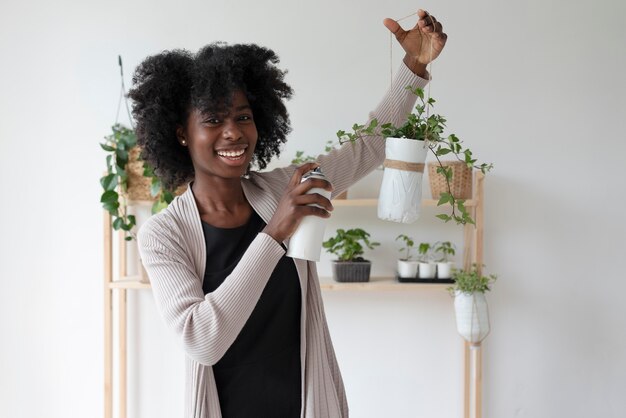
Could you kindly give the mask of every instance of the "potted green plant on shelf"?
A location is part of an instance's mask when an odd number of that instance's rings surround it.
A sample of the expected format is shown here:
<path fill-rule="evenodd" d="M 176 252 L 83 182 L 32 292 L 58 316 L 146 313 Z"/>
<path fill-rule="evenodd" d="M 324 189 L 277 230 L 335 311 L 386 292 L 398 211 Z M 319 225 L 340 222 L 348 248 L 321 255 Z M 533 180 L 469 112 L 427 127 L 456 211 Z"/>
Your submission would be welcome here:
<path fill-rule="evenodd" d="M 418 278 L 423 279 L 434 279 L 436 274 L 436 264 L 433 258 L 433 247 L 430 243 L 426 242 L 421 242 L 418 247 L 419 259 L 418 274 Z"/>
<path fill-rule="evenodd" d="M 370 234 L 361 228 L 355 228 L 346 230 L 337 228 L 336 235 L 323 242 L 323 247 L 328 252 L 337 256 L 338 259 L 332 261 L 333 278 L 339 282 L 365 282 L 369 281 L 371 268 L 371 261 L 367 260 L 362 257 L 364 253 L 364 246 L 372 250 L 381 243 L 370 241 Z"/>
<path fill-rule="evenodd" d="M 453 266 L 453 262 L 450 258 L 456 254 L 454 243 L 453 245 L 450 241 L 445 241 L 441 242 L 437 242 L 434 247 L 434 253 L 439 255 L 436 260 L 437 268 L 437 279 L 450 279 L 452 271 Z"/>
<path fill-rule="evenodd" d="M 412 238 L 404 234 L 401 234 L 396 237 L 396 241 L 400 240 L 403 244 L 403 246 L 400 250 L 404 257 L 397 260 L 397 272 L 399 280 L 405 279 L 416 278 L 418 270 L 418 261 L 413 259 L 412 253 L 414 249 L 415 242 Z"/>
<path fill-rule="evenodd" d="M 421 200 L 422 180 L 426 157 L 429 151 L 434 155 L 438 165 L 436 172 L 444 177 L 447 191 L 439 195 L 437 205 L 450 205 L 450 212 L 435 215 L 445 222 L 452 220 L 458 224 L 475 223 L 465 206 L 465 199 L 459 198 L 452 193 L 451 184 L 454 175 L 452 167 L 444 164 L 440 157 L 450 154 L 469 168 L 478 169 L 484 174 L 492 169 L 492 164 L 478 163 L 471 150 L 463 146 L 462 142 L 454 133 L 444 137 L 446 119 L 441 115 L 429 113 L 435 102 L 433 98 L 426 99 L 423 89 L 409 86 L 406 88 L 417 96 L 418 102 L 413 113 L 409 114 L 405 123 L 400 126 L 396 126 L 390 123 L 379 124 L 379 120 L 373 119 L 366 125 L 353 124 L 352 133 L 341 130 L 336 133 L 341 143 L 358 140 L 371 135 L 382 134 L 386 139 L 386 160 L 384 164 L 385 170 L 379 196 L 378 216 L 380 219 L 406 223 L 414 222 L 419 216 Z"/>
<path fill-rule="evenodd" d="M 482 275 L 482 266 L 474 265 L 468 270 L 453 270 L 452 277 L 454 284 L 447 289 L 454 298 L 454 301 L 457 329 L 460 335 L 472 344 L 478 344 L 487 336 L 490 330 L 489 313 L 485 293 L 491 289 L 491 285 L 496 281 L 497 275 Z"/>

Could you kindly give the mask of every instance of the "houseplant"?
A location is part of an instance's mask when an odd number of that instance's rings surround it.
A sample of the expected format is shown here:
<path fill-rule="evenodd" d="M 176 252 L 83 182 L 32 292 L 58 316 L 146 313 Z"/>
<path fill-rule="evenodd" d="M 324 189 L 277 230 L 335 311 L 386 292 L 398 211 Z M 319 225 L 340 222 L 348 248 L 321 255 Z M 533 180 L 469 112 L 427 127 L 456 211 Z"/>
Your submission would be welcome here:
<path fill-rule="evenodd" d="M 128 200 L 153 200 L 152 214 L 157 213 L 166 207 L 174 199 L 174 193 L 164 189 L 159 179 L 155 176 L 152 168 L 140 158 L 140 149 L 137 145 L 137 139 L 134 130 L 117 122 L 122 97 L 124 99 L 129 119 L 132 126 L 132 118 L 130 114 L 123 78 L 123 67 L 121 57 L 118 56 L 118 60 L 122 82 L 121 87 L 120 102 L 118 106 L 118 116 L 115 123 L 111 126 L 112 133 L 104 137 L 105 142 L 99 144 L 106 153 L 106 173 L 99 179 L 103 190 L 100 200 L 104 209 L 112 215 L 112 225 L 115 230 L 125 230 L 125 240 L 136 238 L 134 230 L 137 221 L 135 215 L 129 213 Z M 184 190 L 184 186 L 175 192 L 179 195 Z"/>
<path fill-rule="evenodd" d="M 490 290 L 490 286 L 496 281 L 497 276 L 492 274 L 487 276 L 483 275 L 481 269 L 478 265 L 474 264 L 469 270 L 453 270 L 452 279 L 454 284 L 447 289 L 454 296 L 454 300 L 457 328 L 460 335 L 472 344 L 478 344 L 488 335 L 490 328 L 488 308 L 485 293 Z"/>
<path fill-rule="evenodd" d="M 396 237 L 396 241 L 401 240 L 404 244 L 403 248 L 400 251 L 404 253 L 404 257 L 397 260 L 397 271 L 399 280 L 407 278 L 416 278 L 418 269 L 418 262 L 412 259 L 412 253 L 414 245 L 414 240 L 410 237 L 404 234 L 401 234 Z"/>
<path fill-rule="evenodd" d="M 436 274 L 436 265 L 433 259 L 433 246 L 429 243 L 423 242 L 418 245 L 419 259 L 418 278 L 423 279 L 434 279 Z"/>
<path fill-rule="evenodd" d="M 449 241 L 445 241 L 441 242 L 437 242 L 434 247 L 434 252 L 439 255 L 436 260 L 437 268 L 437 279 L 450 279 L 451 277 L 453 262 L 450 258 L 455 255 L 455 246 Z"/>
<path fill-rule="evenodd" d="M 475 223 L 465 206 L 465 200 L 454 196 L 451 189 L 451 182 L 453 178 L 453 169 L 442 162 L 440 157 L 450 154 L 470 168 L 478 169 L 485 173 L 492 169 L 492 164 L 478 163 L 471 150 L 463 146 L 462 142 L 454 133 L 444 137 L 446 118 L 437 114 L 429 114 L 436 101 L 432 98 L 426 99 L 423 89 L 410 86 L 406 88 L 418 97 L 418 102 L 413 113 L 409 114 L 405 123 L 399 127 L 389 123 L 380 124 L 375 118 L 366 125 L 354 124 L 350 133 L 340 129 L 337 133 L 340 143 L 362 139 L 367 136 L 382 134 L 386 139 L 386 151 L 385 172 L 379 198 L 378 218 L 399 222 L 408 223 L 413 222 L 418 218 L 421 198 L 422 176 L 426 156 L 429 150 L 434 156 L 438 165 L 436 172 L 444 177 L 448 191 L 439 195 L 437 206 L 449 204 L 451 212 L 435 215 L 446 222 L 453 220 L 458 224 Z"/>
<path fill-rule="evenodd" d="M 336 230 L 336 235 L 323 242 L 323 247 L 330 253 L 336 255 L 338 259 L 332 261 L 333 276 L 336 281 L 341 282 L 365 282 L 369 281 L 371 266 L 371 261 L 365 260 L 362 256 L 364 253 L 364 246 L 371 249 L 381 244 L 377 242 L 371 242 L 369 233 L 362 229 L 357 228 L 348 230 L 340 229 Z"/>

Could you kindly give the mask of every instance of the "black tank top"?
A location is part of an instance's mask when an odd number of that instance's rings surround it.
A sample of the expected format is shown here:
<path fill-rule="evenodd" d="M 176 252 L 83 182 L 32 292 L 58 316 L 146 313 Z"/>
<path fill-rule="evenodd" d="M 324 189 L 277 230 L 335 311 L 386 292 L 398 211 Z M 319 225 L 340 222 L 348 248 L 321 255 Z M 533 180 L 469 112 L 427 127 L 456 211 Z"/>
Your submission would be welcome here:
<path fill-rule="evenodd" d="M 283 256 L 277 265 L 249 319 L 231 346 L 213 368 L 223 418 L 245 418 L 249 417 L 268 418 L 300 418 L 301 397 L 300 327 L 301 291 L 297 271 L 291 258 Z M 247 224 L 234 228 L 218 228 L 202 221 L 206 245 L 207 260 L 203 288 L 205 294 L 214 291 L 233 270 L 252 241 L 265 226 L 264 222 L 254 210 Z"/>

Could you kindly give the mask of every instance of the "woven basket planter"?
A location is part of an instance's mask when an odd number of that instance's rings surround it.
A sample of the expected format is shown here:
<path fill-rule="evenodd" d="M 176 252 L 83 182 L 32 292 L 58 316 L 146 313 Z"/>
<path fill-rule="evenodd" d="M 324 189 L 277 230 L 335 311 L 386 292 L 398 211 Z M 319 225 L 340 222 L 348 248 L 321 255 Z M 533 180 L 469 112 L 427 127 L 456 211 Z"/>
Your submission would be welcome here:
<path fill-rule="evenodd" d="M 338 282 L 368 282 L 370 277 L 371 263 L 370 261 L 340 261 L 334 260 L 332 263 L 333 278 Z"/>
<path fill-rule="evenodd" d="M 468 199 L 472 198 L 472 169 L 467 167 L 465 163 L 461 161 L 441 161 L 443 167 L 451 167 L 453 175 L 451 181 L 451 193 L 455 198 Z M 439 166 L 437 162 L 427 162 L 432 198 L 439 200 L 441 193 L 448 192 L 448 187 L 445 178 L 442 174 L 436 173 Z"/>
<path fill-rule="evenodd" d="M 126 168 L 128 176 L 127 198 L 130 200 L 139 201 L 151 201 L 156 200 L 150 195 L 151 179 L 143 176 L 144 167 L 143 166 L 143 161 L 139 160 L 140 148 L 138 147 L 133 147 L 129 152 L 129 159 Z"/>
<path fill-rule="evenodd" d="M 145 177 L 143 174 L 144 170 L 143 161 L 139 159 L 140 151 L 140 147 L 133 147 L 129 152 L 129 159 L 126 168 L 128 176 L 128 184 L 126 196 L 129 201 L 155 201 L 156 199 L 150 194 L 151 184 L 151 178 Z M 182 185 L 176 190 L 175 195 L 181 195 L 186 189 L 188 185 Z"/>

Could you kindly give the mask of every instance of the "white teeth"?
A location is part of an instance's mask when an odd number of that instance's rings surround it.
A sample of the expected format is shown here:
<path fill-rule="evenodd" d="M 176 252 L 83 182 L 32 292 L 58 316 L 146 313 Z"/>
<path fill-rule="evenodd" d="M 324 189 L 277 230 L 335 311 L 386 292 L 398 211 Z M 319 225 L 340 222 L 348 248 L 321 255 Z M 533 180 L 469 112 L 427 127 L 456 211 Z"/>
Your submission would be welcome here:
<path fill-rule="evenodd" d="M 218 151 L 217 154 L 221 156 L 230 157 L 232 158 L 241 156 L 242 155 L 245 153 L 245 149 L 241 149 L 243 150 L 235 151 Z"/>

